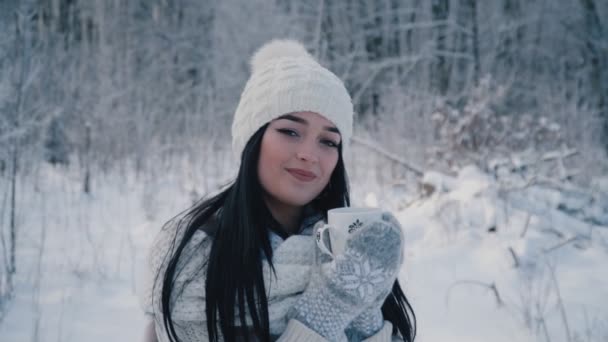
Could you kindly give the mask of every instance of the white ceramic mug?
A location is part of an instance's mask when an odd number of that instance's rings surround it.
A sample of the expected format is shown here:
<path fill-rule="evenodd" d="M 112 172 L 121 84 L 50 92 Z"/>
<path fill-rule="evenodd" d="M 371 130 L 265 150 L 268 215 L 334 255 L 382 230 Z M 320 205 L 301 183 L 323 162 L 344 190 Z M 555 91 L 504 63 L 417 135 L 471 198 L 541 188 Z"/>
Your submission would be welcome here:
<path fill-rule="evenodd" d="M 343 253 L 347 241 L 349 236 L 368 223 L 382 219 L 382 211 L 378 208 L 359 208 L 345 207 L 341 208 L 332 209 L 328 211 L 328 224 L 323 226 L 317 231 L 316 238 L 317 243 L 322 252 L 331 255 L 335 256 Z M 327 230 L 329 234 L 329 243 L 331 250 L 328 249 L 325 239 L 325 231 Z"/>

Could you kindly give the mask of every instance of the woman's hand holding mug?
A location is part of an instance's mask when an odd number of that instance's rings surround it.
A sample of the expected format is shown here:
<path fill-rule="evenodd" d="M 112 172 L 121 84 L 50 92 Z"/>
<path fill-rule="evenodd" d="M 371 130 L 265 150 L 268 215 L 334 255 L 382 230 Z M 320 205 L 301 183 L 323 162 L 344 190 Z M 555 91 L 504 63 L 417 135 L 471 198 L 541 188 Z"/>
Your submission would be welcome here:
<path fill-rule="evenodd" d="M 357 328 L 358 317 L 373 317 L 375 322 L 383 323 L 380 307 L 390 292 L 399 272 L 403 258 L 403 241 L 401 227 L 390 213 L 383 213 L 378 209 L 369 209 L 342 208 L 328 211 L 329 224 L 319 224 L 314 228 L 318 248 L 315 248 L 315 260 L 309 285 L 292 309 L 289 316 L 300 321 L 326 338 L 333 341 L 346 340 L 345 328 Z M 329 232 L 331 251 L 325 244 L 325 231 Z M 331 261 L 322 264 L 321 259 L 324 253 L 331 256 Z M 367 318 L 363 323 L 369 325 Z"/>

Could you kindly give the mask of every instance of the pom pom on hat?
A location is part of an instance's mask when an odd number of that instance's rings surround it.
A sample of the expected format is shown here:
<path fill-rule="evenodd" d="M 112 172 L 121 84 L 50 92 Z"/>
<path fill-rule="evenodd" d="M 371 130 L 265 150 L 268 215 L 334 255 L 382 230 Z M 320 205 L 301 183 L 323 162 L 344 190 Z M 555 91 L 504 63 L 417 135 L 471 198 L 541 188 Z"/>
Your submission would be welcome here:
<path fill-rule="evenodd" d="M 282 39 L 275 39 L 265 44 L 256 51 L 252 57 L 250 63 L 252 73 L 261 69 L 264 64 L 273 59 L 285 57 L 302 58 L 307 58 L 311 60 L 315 59 L 310 55 L 306 49 L 301 43 L 294 40 Z"/>

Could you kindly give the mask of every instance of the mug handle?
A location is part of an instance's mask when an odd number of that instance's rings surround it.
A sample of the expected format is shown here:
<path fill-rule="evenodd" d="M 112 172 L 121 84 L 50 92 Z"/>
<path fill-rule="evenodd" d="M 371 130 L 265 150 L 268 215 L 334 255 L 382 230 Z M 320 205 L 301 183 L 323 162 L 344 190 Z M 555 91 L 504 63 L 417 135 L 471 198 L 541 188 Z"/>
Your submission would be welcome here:
<path fill-rule="evenodd" d="M 325 224 L 318 229 L 316 233 L 316 241 L 317 245 L 321 251 L 322 253 L 327 254 L 333 257 L 333 256 L 332 252 L 326 247 L 325 237 L 324 239 L 325 234 L 324 234 L 327 229 L 331 227 L 327 224 Z"/>

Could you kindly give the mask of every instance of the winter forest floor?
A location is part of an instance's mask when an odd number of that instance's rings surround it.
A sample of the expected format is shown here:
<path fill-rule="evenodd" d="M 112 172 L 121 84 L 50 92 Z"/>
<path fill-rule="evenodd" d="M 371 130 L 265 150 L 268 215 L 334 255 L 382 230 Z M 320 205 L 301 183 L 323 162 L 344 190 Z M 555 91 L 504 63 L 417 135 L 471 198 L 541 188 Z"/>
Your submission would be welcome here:
<path fill-rule="evenodd" d="M 380 206 L 394 211 L 401 222 L 406 236 L 406 261 L 400 275 L 400 281 L 417 314 L 419 341 L 483 342 L 542 341 L 608 341 L 608 227 L 579 220 L 554 209 L 556 201 L 564 198 L 565 194 L 532 189 L 526 193 L 501 195 L 496 182 L 475 168 L 467 166 L 455 178 L 429 172 L 424 179 L 438 187 L 434 194 L 424 197 L 394 189 L 388 192 L 353 178 L 353 205 Z M 46 166 L 18 182 L 18 213 L 17 272 L 15 282 L 15 294 L 6 309 L 0 325 L 0 341 L 141 341 L 144 322 L 137 295 L 147 246 L 165 221 L 189 205 L 196 194 L 176 176 L 143 181 L 134 174 L 121 172 L 93 179 L 91 194 L 83 194 L 81 177 L 69 171 Z M 210 187 L 226 181 L 223 177 L 215 175 Z M 7 225 L 6 212 L 2 216 L 2 224 Z"/>

